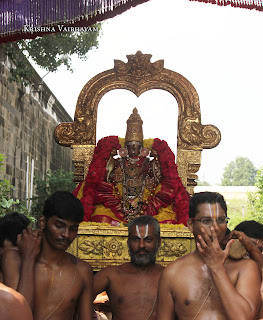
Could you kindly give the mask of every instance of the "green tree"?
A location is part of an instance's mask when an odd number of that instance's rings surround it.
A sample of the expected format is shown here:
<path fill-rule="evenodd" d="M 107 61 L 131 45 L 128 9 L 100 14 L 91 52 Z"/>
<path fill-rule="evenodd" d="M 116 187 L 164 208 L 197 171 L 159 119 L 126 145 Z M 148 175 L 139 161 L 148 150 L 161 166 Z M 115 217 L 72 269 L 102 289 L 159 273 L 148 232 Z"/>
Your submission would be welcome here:
<path fill-rule="evenodd" d="M 248 200 L 245 198 L 230 198 L 226 200 L 227 204 L 227 214 L 230 219 L 228 223 L 228 227 L 230 230 L 234 229 L 236 225 L 245 220 L 248 220 L 249 213 L 248 204 Z"/>
<path fill-rule="evenodd" d="M 42 180 L 40 177 L 35 177 L 34 182 L 36 188 L 35 190 L 36 196 L 32 198 L 32 202 L 31 213 L 33 216 L 38 217 L 42 212 L 45 199 L 57 191 L 67 191 L 71 192 L 77 187 L 73 180 L 73 172 L 66 172 L 62 170 L 56 170 L 54 171 L 48 171 Z"/>
<path fill-rule="evenodd" d="M 99 23 L 91 27 L 89 31 L 71 32 L 63 32 L 47 35 L 30 40 L 23 40 L 13 43 L 3 44 L 6 54 L 14 61 L 16 61 L 16 66 L 10 69 L 11 74 L 10 81 L 20 82 L 26 84 L 30 83 L 30 77 L 33 71 L 25 62 L 25 57 L 30 58 L 39 66 L 49 72 L 55 72 L 60 65 L 65 65 L 69 71 L 73 71 L 71 64 L 71 58 L 75 53 L 81 60 L 86 60 L 88 51 L 98 47 L 98 39 L 102 25 Z"/>
<path fill-rule="evenodd" d="M 29 213 L 25 205 L 18 199 L 14 199 L 11 195 L 12 191 L 14 188 L 10 181 L 6 179 L 0 179 L 0 216 L 2 216 L 9 212 L 16 211 L 25 214 L 32 221 L 30 222 L 34 222 L 35 220 Z M 4 159 L 5 159 L 4 155 L 0 153 L 0 171 L 4 170 L 3 165 L 4 167 Z"/>
<path fill-rule="evenodd" d="M 256 180 L 255 184 L 258 188 L 257 192 L 250 193 L 248 198 L 249 200 L 250 214 L 250 218 L 255 220 L 261 223 L 263 223 L 263 167 L 262 167 L 258 170 L 255 181 Z"/>
<path fill-rule="evenodd" d="M 255 183 L 255 178 L 257 171 L 253 164 L 248 158 L 242 157 L 238 157 L 235 159 L 236 160 L 231 162 L 225 167 L 222 180 L 220 185 L 227 186 L 253 186 Z"/>
<path fill-rule="evenodd" d="M 198 179 L 197 184 L 199 186 L 210 186 L 210 184 L 206 181 L 199 181 Z"/>

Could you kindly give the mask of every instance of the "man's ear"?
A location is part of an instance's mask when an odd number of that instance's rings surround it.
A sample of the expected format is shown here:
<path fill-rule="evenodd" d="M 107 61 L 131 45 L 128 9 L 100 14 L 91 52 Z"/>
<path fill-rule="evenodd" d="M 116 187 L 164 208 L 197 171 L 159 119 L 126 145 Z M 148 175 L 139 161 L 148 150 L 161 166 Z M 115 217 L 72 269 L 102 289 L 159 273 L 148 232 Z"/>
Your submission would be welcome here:
<path fill-rule="evenodd" d="M 42 229 L 44 229 L 45 228 L 46 220 L 44 216 L 42 214 L 38 219 L 38 226 Z"/>
<path fill-rule="evenodd" d="M 187 222 L 187 226 L 190 231 L 193 232 L 193 220 L 190 218 L 188 218 Z"/>

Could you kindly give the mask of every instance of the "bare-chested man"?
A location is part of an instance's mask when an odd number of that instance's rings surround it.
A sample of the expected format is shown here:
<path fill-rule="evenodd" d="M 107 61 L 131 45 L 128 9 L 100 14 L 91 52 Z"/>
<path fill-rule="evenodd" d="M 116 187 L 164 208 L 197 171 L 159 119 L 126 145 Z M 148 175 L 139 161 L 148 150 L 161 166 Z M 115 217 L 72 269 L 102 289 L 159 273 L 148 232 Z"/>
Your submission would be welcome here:
<path fill-rule="evenodd" d="M 83 220 L 84 211 L 82 205 L 78 199 L 69 192 L 61 191 L 57 191 L 45 201 L 43 213 L 39 220 L 39 224 L 43 231 L 43 235 L 39 232 L 23 231 L 21 237 L 18 238 L 18 245 L 21 252 L 22 260 L 21 275 L 19 285 L 19 291 L 25 296 L 32 307 L 34 320 L 72 320 L 75 312 L 78 316 L 78 320 L 89 320 L 93 319 L 93 309 L 92 305 L 93 295 L 93 276 L 92 269 L 88 263 L 78 259 L 65 251 L 66 251 L 77 235 L 79 223 Z M 41 249 L 40 244 L 43 236 Z"/>
<path fill-rule="evenodd" d="M 240 241 L 245 247 L 250 258 L 254 260 L 257 264 L 262 275 L 263 280 L 263 225 L 253 220 L 244 221 L 237 225 L 231 233 L 231 237 L 238 237 Z M 261 287 L 261 297 L 262 303 L 260 311 L 257 319 L 263 320 L 263 281 Z"/>
<path fill-rule="evenodd" d="M 32 313 L 28 304 L 25 299 L 21 294 L 10 288 L 1 283 L 0 284 L 0 319 L 5 320 L 33 320 Z"/>
<path fill-rule="evenodd" d="M 167 267 L 164 271 L 160 279 L 158 292 L 157 315 L 158 320 L 234 320 L 248 320 L 257 319 L 257 315 L 260 305 L 260 286 L 261 282 L 259 270 L 255 262 L 249 259 L 233 260 L 227 258 L 232 241 L 229 242 L 224 251 L 220 247 L 220 243 L 224 238 L 227 227 L 227 208 L 223 196 L 217 193 L 211 192 L 201 192 L 193 195 L 190 201 L 188 227 L 193 232 L 197 247 L 196 251 L 178 259 Z"/>
<path fill-rule="evenodd" d="M 17 291 L 19 281 L 21 264 L 21 257 L 17 245 L 17 235 L 21 234 L 22 230 L 27 229 L 31 221 L 24 215 L 20 213 L 16 212 L 8 213 L 0 219 L 0 248 L 1 264 L 0 268 L 2 272 L 2 282 L 7 286 Z"/>
<path fill-rule="evenodd" d="M 158 249 L 160 245 L 160 227 L 158 221 L 152 217 L 148 216 L 141 216 L 133 220 L 128 227 L 128 246 L 131 259 L 131 262 L 123 264 L 119 266 L 111 266 L 101 270 L 94 276 L 94 291 L 95 295 L 104 291 L 106 291 L 109 297 L 111 305 L 113 320 L 156 320 L 155 303 L 156 305 L 157 290 L 160 274 L 163 269 L 161 265 L 155 263 Z"/>

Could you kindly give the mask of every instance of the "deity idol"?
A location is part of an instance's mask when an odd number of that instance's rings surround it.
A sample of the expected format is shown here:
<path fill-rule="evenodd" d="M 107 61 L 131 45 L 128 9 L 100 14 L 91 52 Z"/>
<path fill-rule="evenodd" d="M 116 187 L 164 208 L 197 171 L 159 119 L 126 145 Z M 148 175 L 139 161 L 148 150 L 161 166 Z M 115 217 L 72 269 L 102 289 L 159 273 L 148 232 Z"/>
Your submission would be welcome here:
<path fill-rule="evenodd" d="M 101 222 L 109 223 L 113 225 L 117 225 L 122 222 L 126 224 L 136 217 L 142 215 L 149 215 L 153 216 L 161 223 L 186 224 L 188 216 L 189 196 L 183 185 L 178 175 L 177 168 L 175 161 L 175 156 L 165 141 L 154 139 L 143 140 L 142 120 L 135 108 L 127 121 L 127 130 L 123 148 L 121 145 L 124 140 L 114 136 L 105 137 L 99 141 L 94 151 L 93 159 L 91 163 L 85 180 L 76 189 L 73 193 L 81 200 L 85 210 L 84 221 Z"/>

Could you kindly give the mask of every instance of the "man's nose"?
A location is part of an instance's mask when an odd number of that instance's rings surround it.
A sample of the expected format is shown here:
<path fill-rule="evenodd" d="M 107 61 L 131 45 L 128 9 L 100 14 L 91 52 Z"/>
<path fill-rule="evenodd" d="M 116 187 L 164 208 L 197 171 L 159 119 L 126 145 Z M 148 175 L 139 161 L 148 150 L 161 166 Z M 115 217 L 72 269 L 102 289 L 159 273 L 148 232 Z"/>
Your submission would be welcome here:
<path fill-rule="evenodd" d="M 217 219 L 213 219 L 212 227 L 213 226 L 215 230 L 215 231 L 219 230 L 219 226 L 218 225 Z"/>
<path fill-rule="evenodd" d="M 139 248 L 144 248 L 145 246 L 145 242 L 143 238 L 142 237 L 139 241 Z"/>
<path fill-rule="evenodd" d="M 70 233 L 68 228 L 64 228 L 62 235 L 66 238 L 69 238 L 69 235 Z"/>

